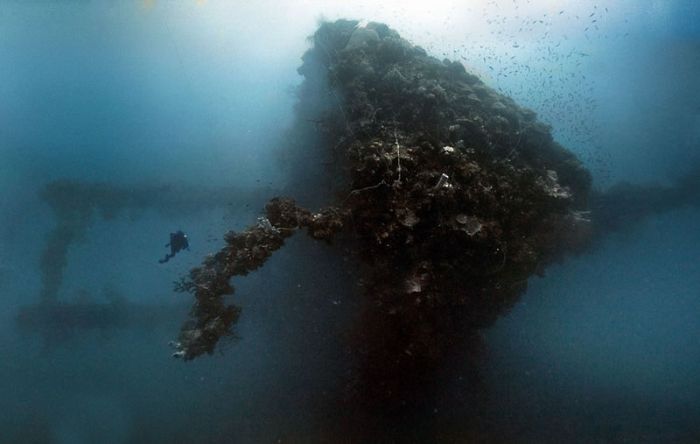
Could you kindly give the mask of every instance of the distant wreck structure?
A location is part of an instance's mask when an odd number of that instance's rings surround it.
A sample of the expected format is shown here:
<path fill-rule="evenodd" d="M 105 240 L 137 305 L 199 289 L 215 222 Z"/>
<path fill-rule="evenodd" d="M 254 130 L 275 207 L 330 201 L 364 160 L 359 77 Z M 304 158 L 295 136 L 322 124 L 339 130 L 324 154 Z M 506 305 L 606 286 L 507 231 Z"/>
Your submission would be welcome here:
<path fill-rule="evenodd" d="M 528 278 L 552 262 L 584 247 L 593 232 L 589 212 L 592 178 L 579 159 L 553 140 L 549 127 L 536 119 L 535 113 L 485 85 L 458 62 L 436 60 L 383 24 L 371 23 L 361 28 L 356 21 L 341 20 L 322 24 L 312 38 L 313 45 L 305 54 L 299 71 L 304 77 L 297 109 L 296 128 L 315 122 L 324 130 L 314 150 L 325 151 L 336 160 L 343 179 L 339 197 L 319 212 L 302 209 L 290 198 L 273 198 L 256 224 L 242 232 L 226 234 L 226 247 L 209 257 L 177 285 L 178 290 L 192 292 L 196 301 L 176 343 L 176 356 L 189 360 L 213 351 L 220 338 L 230 334 L 242 310 L 223 299 L 235 291 L 229 279 L 261 267 L 295 230 L 305 228 L 313 238 L 331 241 L 342 231 L 344 244 L 362 264 L 365 299 L 354 346 L 359 365 L 357 377 L 362 396 L 380 401 L 402 396 L 440 365 L 451 349 L 482 328 L 490 325 L 513 305 L 526 288 Z"/>
<path fill-rule="evenodd" d="M 107 302 L 83 301 L 61 301 L 59 297 L 70 250 L 80 241 L 85 239 L 90 228 L 97 219 L 110 220 L 127 215 L 133 219 L 150 211 L 165 216 L 194 214 L 215 208 L 232 210 L 243 203 L 264 202 L 274 191 L 265 188 L 247 189 L 236 187 L 204 188 L 181 185 L 142 185 L 120 186 L 102 182 L 92 183 L 63 179 L 47 183 L 40 189 L 39 197 L 52 211 L 56 223 L 46 237 L 39 260 L 39 269 L 42 283 L 38 303 L 20 307 L 15 319 L 18 329 L 24 333 L 39 333 L 47 344 L 57 343 L 91 330 L 102 331 L 144 327 L 150 325 L 167 324 L 182 317 L 182 304 L 168 305 L 148 305 L 131 303 L 127 297 L 114 297 L 114 291 L 106 291 Z"/>

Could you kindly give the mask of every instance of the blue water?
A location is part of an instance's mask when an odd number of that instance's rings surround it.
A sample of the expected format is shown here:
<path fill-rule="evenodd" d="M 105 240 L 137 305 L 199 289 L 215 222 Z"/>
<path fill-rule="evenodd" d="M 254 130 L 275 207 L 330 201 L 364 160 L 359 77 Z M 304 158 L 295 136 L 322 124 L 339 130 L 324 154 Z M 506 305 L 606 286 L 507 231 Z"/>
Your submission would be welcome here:
<path fill-rule="evenodd" d="M 383 21 L 436 56 L 460 60 L 491 86 L 509 94 L 552 126 L 555 137 L 584 160 L 600 190 L 620 181 L 667 184 L 700 161 L 700 5 L 692 0 L 424 2 L 347 2 L 314 0 L 291 2 L 155 1 L 37 1 L 0 3 L 0 442 L 96 443 L 161 442 L 315 442 L 324 417 L 317 405 L 337 389 L 343 373 L 342 332 L 356 308 L 348 294 L 354 282 L 330 247 L 296 237 L 262 269 L 237 282 L 237 297 L 245 311 L 238 330 L 242 339 L 214 356 L 186 363 L 169 358 L 168 340 L 174 339 L 185 312 L 150 328 L 92 331 L 49 345 L 37 335 L 18 333 L 14 319 L 19 307 L 36 302 L 42 286 L 38 259 L 55 219 L 36 193 L 45 183 L 62 178 L 126 185 L 224 186 L 286 188 L 285 130 L 292 122 L 300 59 L 319 20 L 343 17 Z M 437 420 L 473 422 L 487 442 L 699 442 L 700 434 L 700 284 L 698 210 L 688 208 L 650 218 L 631 231 L 610 236 L 596 250 L 549 268 L 544 278 L 533 278 L 520 303 L 486 333 L 478 407 L 436 412 Z M 220 245 L 224 231 L 253 223 L 261 207 L 253 205 L 183 214 L 125 213 L 113 220 L 96 219 L 80 242 L 71 247 L 58 299 L 68 301 L 86 297 L 102 303 L 104 286 L 115 288 L 132 302 L 188 306 L 187 295 L 172 293 L 172 283 Z M 169 232 L 180 228 L 190 233 L 192 248 L 164 266 L 158 264 Z M 449 374 L 440 384 L 445 396 L 459 385 L 459 375 Z M 320 172 L 325 165 L 310 157 L 307 168 Z"/>

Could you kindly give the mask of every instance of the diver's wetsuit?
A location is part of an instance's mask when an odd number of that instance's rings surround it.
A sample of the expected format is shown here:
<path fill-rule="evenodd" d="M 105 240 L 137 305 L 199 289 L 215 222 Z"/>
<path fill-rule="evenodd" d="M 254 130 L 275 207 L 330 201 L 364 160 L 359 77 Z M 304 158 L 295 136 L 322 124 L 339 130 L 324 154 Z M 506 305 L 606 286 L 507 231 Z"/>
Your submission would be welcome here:
<path fill-rule="evenodd" d="M 163 258 L 159 260 L 160 264 L 167 262 L 172 258 L 180 251 L 184 249 L 189 250 L 189 246 L 188 239 L 186 234 L 180 230 L 174 233 L 170 233 L 170 242 L 164 246 L 168 247 L 169 246 L 172 251 Z"/>

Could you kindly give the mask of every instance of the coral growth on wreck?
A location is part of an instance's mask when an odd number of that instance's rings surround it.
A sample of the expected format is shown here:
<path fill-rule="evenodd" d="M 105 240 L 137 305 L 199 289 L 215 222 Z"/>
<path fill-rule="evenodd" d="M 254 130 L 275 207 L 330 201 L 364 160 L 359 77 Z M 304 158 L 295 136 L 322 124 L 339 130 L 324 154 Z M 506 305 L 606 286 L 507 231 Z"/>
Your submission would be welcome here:
<path fill-rule="evenodd" d="M 508 310 L 526 288 L 527 278 L 558 258 L 585 243 L 589 232 L 587 211 L 591 178 L 576 157 L 553 140 L 549 127 L 536 119 L 536 114 L 490 88 L 458 62 L 436 60 L 383 24 L 358 25 L 355 21 L 341 20 L 320 25 L 298 71 L 306 78 L 300 88 L 296 126 L 314 123 L 322 132 L 317 149 L 330 152 L 346 179 L 338 198 L 317 214 L 300 208 L 289 199 L 274 199 L 268 204 L 265 216 L 244 232 L 227 234 L 225 248 L 208 258 L 177 286 L 194 294 L 196 302 L 176 344 L 176 355 L 189 360 L 213 351 L 219 339 L 232 332 L 241 310 L 224 302 L 224 296 L 234 292 L 229 278 L 259 268 L 296 228 L 305 227 L 314 238 L 329 240 L 341 229 L 353 239 L 352 252 L 363 262 L 364 305 L 353 346 L 359 362 L 356 387 L 374 400 L 389 399 L 402 394 L 443 360 L 451 348 Z"/>

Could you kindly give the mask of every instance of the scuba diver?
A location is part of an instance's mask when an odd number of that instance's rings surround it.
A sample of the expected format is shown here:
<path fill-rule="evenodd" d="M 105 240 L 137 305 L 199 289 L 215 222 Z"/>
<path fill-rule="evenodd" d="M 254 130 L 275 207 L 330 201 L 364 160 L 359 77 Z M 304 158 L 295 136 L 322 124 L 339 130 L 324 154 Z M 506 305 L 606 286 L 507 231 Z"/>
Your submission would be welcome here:
<path fill-rule="evenodd" d="M 189 250 L 189 245 L 187 236 L 183 231 L 179 230 L 174 233 L 170 233 L 170 242 L 164 246 L 166 247 L 170 246 L 171 252 L 164 257 L 165 258 L 159 260 L 160 264 L 167 262 L 172 258 L 179 252 L 184 249 Z"/>

